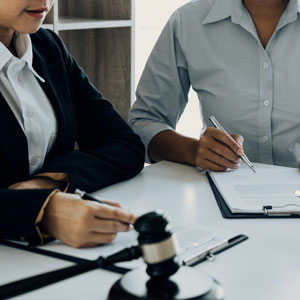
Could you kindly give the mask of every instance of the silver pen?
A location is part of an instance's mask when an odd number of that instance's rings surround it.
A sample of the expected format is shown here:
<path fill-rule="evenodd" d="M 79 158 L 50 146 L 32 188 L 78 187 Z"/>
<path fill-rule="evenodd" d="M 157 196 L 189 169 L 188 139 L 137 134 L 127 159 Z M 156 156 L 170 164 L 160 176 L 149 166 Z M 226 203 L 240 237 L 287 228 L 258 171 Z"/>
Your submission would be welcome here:
<path fill-rule="evenodd" d="M 76 189 L 74 193 L 75 194 L 79 195 L 83 200 L 88 200 L 100 203 L 101 204 L 109 205 L 109 204 L 103 201 L 92 196 L 84 191 L 80 190 L 81 189 Z"/>
<path fill-rule="evenodd" d="M 228 134 L 225 130 L 219 123 L 214 116 L 210 116 L 212 117 L 209 117 L 210 122 L 214 125 L 214 127 L 223 131 L 223 132 Z M 248 166 L 255 174 L 256 172 L 253 165 L 248 158 L 245 153 L 241 156 L 241 158 Z"/>

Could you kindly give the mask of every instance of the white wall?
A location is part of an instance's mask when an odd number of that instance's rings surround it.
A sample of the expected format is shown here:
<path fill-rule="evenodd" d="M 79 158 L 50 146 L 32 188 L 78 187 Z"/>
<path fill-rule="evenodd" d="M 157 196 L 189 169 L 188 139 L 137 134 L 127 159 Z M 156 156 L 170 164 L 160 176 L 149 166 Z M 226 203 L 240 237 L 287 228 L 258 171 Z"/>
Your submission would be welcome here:
<path fill-rule="evenodd" d="M 149 55 L 163 27 L 174 10 L 189 1 L 185 0 L 135 0 L 136 10 L 136 32 L 135 67 L 136 85 L 137 85 L 146 62 Z M 201 122 L 199 116 L 199 110 L 198 99 L 194 92 L 191 92 L 189 96 L 189 102 L 183 115 L 177 127 L 177 131 L 183 134 L 194 137 L 199 137 Z"/>

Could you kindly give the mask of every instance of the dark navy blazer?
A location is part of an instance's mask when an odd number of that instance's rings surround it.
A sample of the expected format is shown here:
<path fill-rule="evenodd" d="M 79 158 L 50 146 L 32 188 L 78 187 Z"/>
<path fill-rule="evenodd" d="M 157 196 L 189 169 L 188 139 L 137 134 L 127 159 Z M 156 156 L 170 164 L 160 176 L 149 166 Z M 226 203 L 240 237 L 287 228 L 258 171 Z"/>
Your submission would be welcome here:
<path fill-rule="evenodd" d="M 37 171 L 38 174 L 46 172 L 62 172 L 68 175 L 70 184 L 67 192 L 72 192 L 77 188 L 90 192 L 133 177 L 143 168 L 144 160 L 144 147 L 139 138 L 119 115 L 112 106 L 90 82 L 83 71 L 68 52 L 59 37 L 51 31 L 41 29 L 36 33 L 31 35 L 33 50 L 33 66 L 37 73 L 45 79 L 46 83 L 40 83 L 54 109 L 58 125 L 58 130 L 56 142 L 46 158 L 42 169 Z M 46 198 L 53 190 L 49 189 L 33 190 L 11 190 L 7 187 L 14 183 L 30 179 L 27 140 L 18 122 L 3 96 L 0 93 L 0 234 L 3 238 L 7 236 L 24 237 L 38 244 L 39 238 L 35 226 L 35 220 Z M 77 142 L 79 149 L 74 151 L 75 142 Z"/>

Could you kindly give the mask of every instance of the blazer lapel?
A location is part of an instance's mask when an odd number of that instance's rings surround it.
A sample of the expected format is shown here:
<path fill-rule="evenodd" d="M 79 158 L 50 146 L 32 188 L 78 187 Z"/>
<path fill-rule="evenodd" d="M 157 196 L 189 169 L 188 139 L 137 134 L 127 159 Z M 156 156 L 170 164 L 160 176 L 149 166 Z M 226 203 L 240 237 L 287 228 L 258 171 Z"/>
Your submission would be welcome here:
<path fill-rule="evenodd" d="M 3 180 L 1 181 L 10 184 L 16 182 L 21 181 L 28 178 L 29 172 L 28 152 L 27 139 L 13 112 L 10 108 L 7 102 L 4 98 L 0 92 L 0 110 L 1 114 L 0 121 L 0 161 L 2 161 L 2 165 L 7 166 L 1 169 L 1 178 L 3 175 Z"/>

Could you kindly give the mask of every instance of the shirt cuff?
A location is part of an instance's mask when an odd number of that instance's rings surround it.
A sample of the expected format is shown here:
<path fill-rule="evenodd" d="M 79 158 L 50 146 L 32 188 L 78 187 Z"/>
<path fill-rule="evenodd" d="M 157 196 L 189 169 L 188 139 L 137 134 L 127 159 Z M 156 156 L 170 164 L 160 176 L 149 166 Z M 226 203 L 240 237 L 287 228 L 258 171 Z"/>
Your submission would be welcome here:
<path fill-rule="evenodd" d="M 58 192 L 61 192 L 57 189 L 53 191 L 52 192 L 49 196 L 48 196 L 39 212 L 39 213 L 35 221 L 35 225 L 36 229 L 41 241 L 41 244 L 44 244 L 45 239 L 50 238 L 52 237 L 50 235 L 43 232 L 41 230 L 38 225 L 42 220 L 46 207 L 53 196 L 55 194 Z"/>
<path fill-rule="evenodd" d="M 148 152 L 148 148 L 151 141 L 157 134 L 163 131 L 170 130 L 174 131 L 174 128 L 173 128 L 168 125 L 164 123 L 150 121 L 148 122 L 139 123 L 138 126 L 134 126 L 133 129 L 138 135 L 140 135 L 142 141 L 146 149 L 145 160 L 147 163 L 151 163 L 150 156 L 149 158 Z"/>

